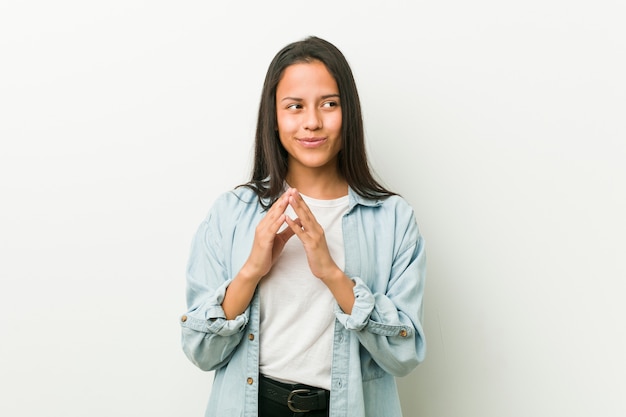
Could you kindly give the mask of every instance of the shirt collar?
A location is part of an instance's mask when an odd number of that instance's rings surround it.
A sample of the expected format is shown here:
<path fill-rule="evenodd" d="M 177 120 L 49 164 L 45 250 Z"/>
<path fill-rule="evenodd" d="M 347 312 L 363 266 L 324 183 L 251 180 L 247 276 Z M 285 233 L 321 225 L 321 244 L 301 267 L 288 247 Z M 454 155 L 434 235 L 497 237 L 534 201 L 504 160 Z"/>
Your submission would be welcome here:
<path fill-rule="evenodd" d="M 348 187 L 349 203 L 349 212 L 357 205 L 361 205 L 371 207 L 377 207 L 383 204 L 383 199 L 371 199 L 360 196 L 359 194 L 350 187 Z"/>

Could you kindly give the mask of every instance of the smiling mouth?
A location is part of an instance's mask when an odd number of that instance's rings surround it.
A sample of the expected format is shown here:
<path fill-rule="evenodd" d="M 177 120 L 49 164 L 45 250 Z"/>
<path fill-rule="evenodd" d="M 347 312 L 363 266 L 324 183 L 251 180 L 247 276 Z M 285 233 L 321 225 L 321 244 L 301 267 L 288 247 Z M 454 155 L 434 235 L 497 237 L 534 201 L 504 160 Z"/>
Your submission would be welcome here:
<path fill-rule="evenodd" d="M 312 137 L 310 138 L 300 138 L 296 140 L 303 146 L 306 147 L 316 147 L 322 144 L 326 141 L 326 138 L 322 137 Z"/>

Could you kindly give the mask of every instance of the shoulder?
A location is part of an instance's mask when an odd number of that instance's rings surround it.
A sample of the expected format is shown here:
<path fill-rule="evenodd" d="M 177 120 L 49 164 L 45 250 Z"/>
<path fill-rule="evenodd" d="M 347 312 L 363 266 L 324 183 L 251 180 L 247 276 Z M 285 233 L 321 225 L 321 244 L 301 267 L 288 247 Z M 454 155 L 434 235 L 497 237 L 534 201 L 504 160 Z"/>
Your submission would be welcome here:
<path fill-rule="evenodd" d="M 382 211 L 385 217 L 385 221 L 393 232 L 393 237 L 394 244 L 399 254 L 407 250 L 419 250 L 423 245 L 423 240 L 413 207 L 402 196 L 394 195 L 385 199 L 381 206 Z"/>
<path fill-rule="evenodd" d="M 221 218 L 236 218 L 244 213 L 261 211 L 262 209 L 256 194 L 253 190 L 248 187 L 239 187 L 234 189 L 224 192 L 216 198 L 207 216 L 207 220 L 214 217 Z"/>
<path fill-rule="evenodd" d="M 420 238 L 420 233 L 414 209 L 406 199 L 399 195 L 393 195 L 388 197 L 378 200 L 372 211 L 372 215 L 377 219 L 376 223 L 390 231 L 393 230 L 394 235 L 407 237 L 411 240 L 416 240 Z"/>
<path fill-rule="evenodd" d="M 250 188 L 246 186 L 241 186 L 225 192 L 220 195 L 216 201 L 216 204 L 220 203 L 230 205 L 238 205 L 241 203 L 248 205 L 253 204 L 253 205 L 258 203 L 258 199 L 256 193 Z"/>
<path fill-rule="evenodd" d="M 399 195 L 393 195 L 384 197 L 377 199 L 368 199 L 360 197 L 357 197 L 356 202 L 360 207 L 371 208 L 371 211 L 377 215 L 395 218 L 402 217 L 414 217 L 414 211 L 412 207 L 404 198 Z"/>
<path fill-rule="evenodd" d="M 396 227 L 402 229 L 410 229 L 415 227 L 417 231 L 417 223 L 413 207 L 402 197 L 398 195 L 394 195 L 382 200 L 381 209 L 393 222 Z"/>
<path fill-rule="evenodd" d="M 412 213 L 413 209 L 411 205 L 402 197 L 399 195 L 393 195 L 388 197 L 381 200 L 381 206 L 388 210 L 398 211 L 403 212 L 408 212 Z"/>

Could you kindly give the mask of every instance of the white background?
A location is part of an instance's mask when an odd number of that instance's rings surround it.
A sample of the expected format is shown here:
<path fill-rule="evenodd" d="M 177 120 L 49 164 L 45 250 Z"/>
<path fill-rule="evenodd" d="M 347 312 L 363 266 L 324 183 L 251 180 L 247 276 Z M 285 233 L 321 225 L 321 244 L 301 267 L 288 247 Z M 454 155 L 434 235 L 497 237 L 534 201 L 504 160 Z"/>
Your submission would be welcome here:
<path fill-rule="evenodd" d="M 625 416 L 626 220 L 626 82 L 626 11 L 622 1 L 345 1 L 288 2 L 126 1 L 62 1 L 0 2 L 0 416 L 139 417 L 203 416 L 212 376 L 193 367 L 180 350 L 178 316 L 184 312 L 184 269 L 192 235 L 217 195 L 248 179 L 253 136 L 262 80 L 272 56 L 286 44 L 311 34 L 326 38 L 342 49 L 353 68 L 362 98 L 370 158 L 380 178 L 414 205 L 430 258 L 426 300 L 427 361 L 400 383 L 405 417 Z"/>

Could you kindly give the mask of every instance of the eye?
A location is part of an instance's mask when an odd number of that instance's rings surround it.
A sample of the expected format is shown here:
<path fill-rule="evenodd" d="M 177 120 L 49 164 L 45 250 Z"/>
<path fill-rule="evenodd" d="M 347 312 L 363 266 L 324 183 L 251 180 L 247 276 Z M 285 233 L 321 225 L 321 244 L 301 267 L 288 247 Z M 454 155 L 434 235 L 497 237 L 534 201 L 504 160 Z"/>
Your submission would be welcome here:
<path fill-rule="evenodd" d="M 285 108 L 290 109 L 297 110 L 302 108 L 302 105 L 298 103 L 292 103 L 294 104 L 290 104 Z"/>
<path fill-rule="evenodd" d="M 339 103 L 336 101 L 327 101 L 322 104 L 322 107 L 328 108 L 337 107 L 339 106 Z"/>

